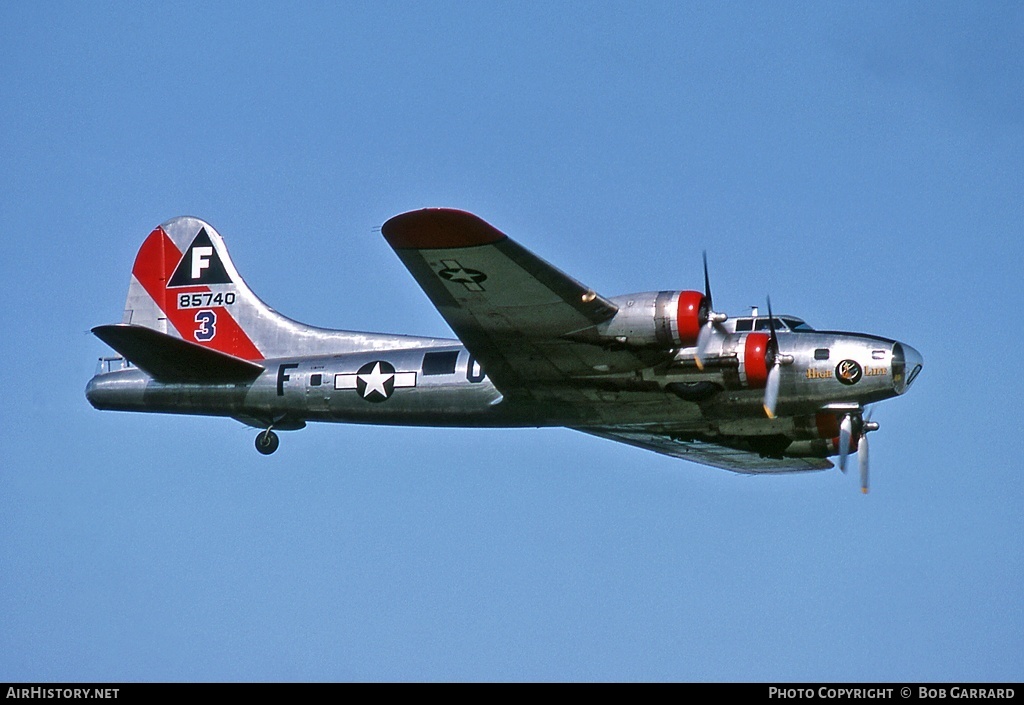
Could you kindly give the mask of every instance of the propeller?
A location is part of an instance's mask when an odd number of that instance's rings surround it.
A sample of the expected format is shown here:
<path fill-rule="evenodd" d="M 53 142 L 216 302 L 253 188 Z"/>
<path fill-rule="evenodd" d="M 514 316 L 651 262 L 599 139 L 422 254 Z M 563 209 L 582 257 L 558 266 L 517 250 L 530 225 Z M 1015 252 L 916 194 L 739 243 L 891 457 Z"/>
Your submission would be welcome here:
<path fill-rule="evenodd" d="M 765 412 L 769 419 L 774 419 L 779 393 L 782 366 L 793 362 L 794 357 L 780 353 L 778 340 L 769 296 L 767 301 L 770 336 L 768 346 L 765 357 L 770 366 L 767 377 L 763 405 Z"/>
<path fill-rule="evenodd" d="M 718 313 L 713 310 L 712 296 L 709 277 L 706 250 L 703 255 L 704 280 L 705 286 L 704 312 L 707 318 L 698 335 L 695 357 L 695 361 L 699 370 L 703 370 L 703 362 L 715 331 L 725 332 L 719 326 L 729 317 L 723 313 Z"/>
<path fill-rule="evenodd" d="M 857 451 L 861 490 L 866 495 L 869 490 L 869 445 L 866 433 L 879 429 L 879 424 L 870 420 L 873 412 L 873 408 L 869 410 L 866 418 L 849 414 L 844 416 L 840 425 L 839 446 L 839 467 L 842 472 L 846 472 L 846 463 L 852 438 L 854 438 L 856 425 Z"/>

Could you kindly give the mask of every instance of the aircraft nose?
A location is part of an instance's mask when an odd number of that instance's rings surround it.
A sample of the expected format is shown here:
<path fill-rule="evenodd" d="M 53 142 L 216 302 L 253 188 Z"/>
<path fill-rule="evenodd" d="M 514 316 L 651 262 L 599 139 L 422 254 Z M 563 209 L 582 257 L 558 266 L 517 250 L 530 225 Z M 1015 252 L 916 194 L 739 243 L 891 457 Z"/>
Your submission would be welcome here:
<path fill-rule="evenodd" d="M 893 347 L 892 365 L 893 385 L 897 394 L 903 394 L 908 390 L 919 374 L 923 366 L 923 357 L 914 347 L 901 343 L 895 343 Z"/>

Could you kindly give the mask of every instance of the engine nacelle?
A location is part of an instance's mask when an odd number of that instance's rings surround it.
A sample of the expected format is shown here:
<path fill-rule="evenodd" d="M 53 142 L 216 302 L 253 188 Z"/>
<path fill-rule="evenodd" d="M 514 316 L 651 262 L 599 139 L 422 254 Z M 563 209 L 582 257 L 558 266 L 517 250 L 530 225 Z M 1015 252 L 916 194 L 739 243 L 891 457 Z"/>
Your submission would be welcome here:
<path fill-rule="evenodd" d="M 721 383 L 727 389 L 733 390 L 746 389 L 762 389 L 766 386 L 770 367 L 770 334 L 762 332 L 716 335 L 712 337 L 706 350 L 705 371 L 721 374 Z M 693 365 L 693 360 L 687 353 L 681 353 L 683 364 Z"/>
<path fill-rule="evenodd" d="M 704 294 L 694 291 L 661 291 L 657 292 L 645 292 L 615 297 L 610 299 L 619 309 L 613 318 L 599 326 L 601 337 L 624 345 L 661 347 L 666 349 L 695 346 L 701 328 L 708 320 L 708 308 Z"/>

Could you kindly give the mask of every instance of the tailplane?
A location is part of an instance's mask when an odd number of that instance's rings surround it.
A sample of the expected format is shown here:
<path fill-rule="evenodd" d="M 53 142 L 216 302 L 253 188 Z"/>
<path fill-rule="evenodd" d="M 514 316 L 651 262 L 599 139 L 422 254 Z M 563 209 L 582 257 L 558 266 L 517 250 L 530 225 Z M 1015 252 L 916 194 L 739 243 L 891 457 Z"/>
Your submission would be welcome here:
<path fill-rule="evenodd" d="M 99 326 L 92 329 L 93 333 L 137 367 L 158 381 L 172 383 L 227 384 L 250 382 L 262 374 L 265 368 L 258 364 L 229 355 L 141 326 L 120 324 Z"/>

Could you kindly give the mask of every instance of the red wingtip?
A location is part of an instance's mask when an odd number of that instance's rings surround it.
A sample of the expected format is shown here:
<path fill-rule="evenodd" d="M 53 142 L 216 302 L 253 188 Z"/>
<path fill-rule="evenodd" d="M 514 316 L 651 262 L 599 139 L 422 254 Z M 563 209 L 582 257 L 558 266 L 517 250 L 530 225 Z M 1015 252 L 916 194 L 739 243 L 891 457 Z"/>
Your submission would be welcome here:
<path fill-rule="evenodd" d="M 382 233 L 390 245 L 396 249 L 442 249 L 468 247 L 493 243 L 507 238 L 504 234 L 474 214 L 459 210 L 442 208 L 431 208 L 407 212 L 393 217 L 382 226 Z"/>

